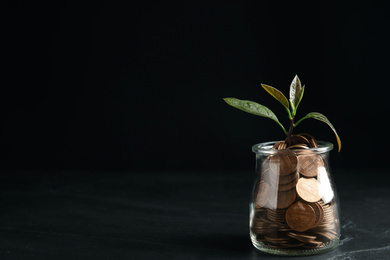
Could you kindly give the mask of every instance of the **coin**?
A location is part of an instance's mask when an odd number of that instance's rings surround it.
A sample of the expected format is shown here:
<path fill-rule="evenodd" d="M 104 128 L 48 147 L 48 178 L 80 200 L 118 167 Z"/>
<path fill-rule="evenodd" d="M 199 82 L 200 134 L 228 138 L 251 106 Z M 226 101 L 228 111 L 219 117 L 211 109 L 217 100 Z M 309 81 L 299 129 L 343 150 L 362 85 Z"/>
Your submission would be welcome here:
<path fill-rule="evenodd" d="M 307 202 L 316 202 L 320 200 L 321 196 L 319 192 L 319 185 L 316 179 L 314 178 L 300 178 L 296 186 L 296 190 L 298 194 L 301 198 Z"/>
<path fill-rule="evenodd" d="M 287 184 L 292 182 L 293 181 L 297 178 L 299 177 L 298 173 L 299 172 L 295 171 L 290 174 L 285 176 L 278 176 L 277 180 L 274 181 L 278 183 L 278 185 L 280 185 Z"/>
<path fill-rule="evenodd" d="M 288 232 L 287 235 L 298 240 L 299 241 L 306 243 L 307 243 L 316 239 L 318 237 L 311 235 L 302 234 L 300 233 Z"/>
<path fill-rule="evenodd" d="M 279 141 L 275 143 L 273 147 L 273 149 L 281 150 L 286 148 L 287 144 L 286 145 L 285 141 Z"/>
<path fill-rule="evenodd" d="M 278 149 L 281 150 L 286 148 L 287 145 L 283 140 L 279 145 Z"/>
<path fill-rule="evenodd" d="M 291 189 L 294 188 L 298 180 L 299 175 L 297 171 L 296 170 L 291 173 L 287 175 L 279 175 L 275 173 L 268 168 L 263 168 L 262 173 L 261 179 L 266 182 L 270 184 L 275 188 L 279 190 L 286 191 Z M 263 163 L 264 167 L 268 167 L 268 164 L 264 164 Z"/>
<path fill-rule="evenodd" d="M 324 216 L 324 211 L 322 207 L 319 203 L 313 203 L 309 205 L 314 209 L 316 217 L 316 219 L 312 227 L 313 228 L 317 227 L 323 220 Z"/>
<path fill-rule="evenodd" d="M 312 240 L 314 241 L 310 241 L 310 243 L 305 244 L 304 247 L 307 248 L 312 249 L 316 249 L 324 247 L 326 245 L 323 242 L 319 241 Z"/>
<path fill-rule="evenodd" d="M 309 139 L 309 144 L 310 148 L 317 148 L 318 146 L 316 139 L 311 135 L 306 133 L 301 133 L 298 135 L 305 137 L 308 141 Z"/>
<path fill-rule="evenodd" d="M 311 154 L 313 155 L 299 155 L 298 158 L 299 171 L 303 176 L 308 177 L 313 177 L 317 176 L 319 167 L 324 167 L 324 163 L 322 157 L 319 155 Z"/>
<path fill-rule="evenodd" d="M 282 146 L 283 148 L 284 141 L 280 141 L 276 142 L 273 146 L 273 149 L 279 149 L 277 150 L 281 149 Z"/>
<path fill-rule="evenodd" d="M 299 179 L 297 174 L 293 174 L 295 175 L 295 178 L 290 182 L 285 184 L 281 184 L 279 181 L 278 190 L 281 191 L 287 191 L 292 189 L 295 188 L 296 184 L 297 184 Z"/>
<path fill-rule="evenodd" d="M 297 158 L 294 154 L 290 153 L 286 154 L 280 155 L 273 155 L 269 160 L 269 166 L 271 170 L 272 171 L 277 174 L 280 175 L 284 176 L 289 174 L 295 171 L 297 167 L 298 162 Z"/>
<path fill-rule="evenodd" d="M 269 168 L 263 168 L 261 172 L 260 180 L 261 182 L 265 182 L 269 184 L 271 183 L 271 177 L 269 173 Z"/>
<path fill-rule="evenodd" d="M 337 237 L 337 235 L 331 233 L 331 232 L 324 231 L 322 232 L 318 232 L 316 233 L 323 238 L 321 240 L 324 242 L 330 241 L 336 239 Z"/>
<path fill-rule="evenodd" d="M 259 183 L 255 201 L 255 207 L 261 208 L 265 206 L 267 202 L 268 196 L 269 187 L 268 183 L 262 181 L 262 182 Z"/>
<path fill-rule="evenodd" d="M 310 148 L 306 145 L 302 144 L 297 144 L 295 145 L 289 146 L 288 149 L 308 149 Z"/>
<path fill-rule="evenodd" d="M 295 189 L 293 189 L 286 191 L 278 191 L 275 189 L 270 188 L 268 199 L 268 205 L 269 203 L 271 209 L 284 209 L 288 207 L 295 201 L 296 197 L 296 193 Z"/>
<path fill-rule="evenodd" d="M 289 242 L 291 242 L 291 238 L 283 233 L 281 232 L 275 232 L 268 234 L 264 236 L 267 241 L 273 244 L 281 244 Z"/>
<path fill-rule="evenodd" d="M 283 191 L 279 191 L 278 194 L 278 199 L 277 208 L 280 209 L 284 209 L 288 207 L 295 201 L 296 197 L 296 193 L 295 189 L 290 189 L 292 190 Z"/>
<path fill-rule="evenodd" d="M 284 209 L 272 209 L 268 208 L 267 215 L 269 220 L 270 220 L 274 222 L 278 222 L 278 224 L 285 222 L 285 216 L 286 210 Z"/>
<path fill-rule="evenodd" d="M 291 135 L 290 138 L 290 145 L 303 144 L 309 145 L 310 144 L 309 140 L 304 137 L 305 136 L 297 135 Z M 287 138 L 286 141 L 287 143 Z"/>
<path fill-rule="evenodd" d="M 264 237 L 265 236 L 259 235 L 257 235 L 256 238 L 257 241 L 260 242 L 265 242 L 266 241 Z"/>
<path fill-rule="evenodd" d="M 316 218 L 314 209 L 307 203 L 299 201 L 298 201 L 287 209 L 286 214 L 286 221 L 289 226 L 293 229 L 300 232 L 304 232 L 312 227 L 314 223 Z"/>
<path fill-rule="evenodd" d="M 277 226 L 277 224 L 267 219 L 266 216 L 259 215 L 253 219 L 253 223 L 251 225 L 252 231 L 256 234 L 266 234 L 276 230 Z"/>

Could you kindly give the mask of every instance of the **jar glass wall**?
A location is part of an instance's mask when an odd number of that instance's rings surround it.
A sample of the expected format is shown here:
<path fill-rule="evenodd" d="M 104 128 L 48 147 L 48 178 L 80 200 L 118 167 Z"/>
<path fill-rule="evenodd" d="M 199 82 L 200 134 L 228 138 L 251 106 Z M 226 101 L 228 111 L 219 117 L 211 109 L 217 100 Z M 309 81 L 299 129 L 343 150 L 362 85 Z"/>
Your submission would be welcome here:
<path fill-rule="evenodd" d="M 319 141 L 317 148 L 297 149 L 283 149 L 279 150 L 272 148 L 276 142 L 261 143 L 253 146 L 252 150 L 256 155 L 256 176 L 250 206 L 250 235 L 252 243 L 257 249 L 269 253 L 281 255 L 309 255 L 323 253 L 331 250 L 338 245 L 340 234 L 338 199 L 331 175 L 329 161 L 329 152 L 334 147 L 331 143 Z"/>

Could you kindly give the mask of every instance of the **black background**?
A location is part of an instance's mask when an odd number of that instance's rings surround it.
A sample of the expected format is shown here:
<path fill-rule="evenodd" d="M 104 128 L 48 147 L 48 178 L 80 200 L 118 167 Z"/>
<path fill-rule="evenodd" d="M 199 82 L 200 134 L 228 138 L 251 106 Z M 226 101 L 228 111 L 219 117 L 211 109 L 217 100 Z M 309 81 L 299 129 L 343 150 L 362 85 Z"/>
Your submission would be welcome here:
<path fill-rule="evenodd" d="M 365 1 L 333 4 L 316 2 L 307 5 L 269 1 L 237 1 L 233 3 L 216 1 L 150 1 L 94 2 L 90 4 L 80 1 L 38 3 L 34 1 L 11 1 L 6 4 L 5 25 L 2 32 L 4 70 L 1 79 L 1 170 L 107 170 L 124 171 L 179 170 L 253 170 L 255 160 L 250 148 L 254 143 L 284 139 L 282 130 L 271 120 L 250 115 L 227 106 L 221 98 L 232 97 L 256 101 L 272 109 L 286 127 L 288 122 L 286 113 L 280 104 L 260 88 L 260 82 L 276 87 L 287 95 L 291 80 L 297 73 L 306 89 L 297 117 L 313 111 L 324 113 L 337 129 L 343 143 L 342 153 L 332 152 L 331 159 L 335 169 L 386 168 L 388 140 L 389 54 L 389 6 Z M 336 141 L 332 132 L 324 123 L 308 119 L 297 128 L 296 132 L 308 132 L 321 140 Z"/>

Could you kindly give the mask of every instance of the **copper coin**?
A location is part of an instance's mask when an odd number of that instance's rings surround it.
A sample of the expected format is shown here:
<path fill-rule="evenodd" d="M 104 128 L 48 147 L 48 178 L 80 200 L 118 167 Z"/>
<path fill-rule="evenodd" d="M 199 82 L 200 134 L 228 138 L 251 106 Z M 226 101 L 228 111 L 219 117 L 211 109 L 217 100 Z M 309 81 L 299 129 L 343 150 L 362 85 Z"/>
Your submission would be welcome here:
<path fill-rule="evenodd" d="M 291 145 L 302 144 L 310 145 L 308 144 L 310 144 L 309 140 L 307 140 L 304 136 L 298 135 L 291 135 L 290 140 Z M 287 138 L 286 141 L 287 143 Z"/>
<path fill-rule="evenodd" d="M 319 192 L 319 185 L 316 179 L 314 178 L 300 178 L 296 186 L 296 190 L 299 196 L 304 200 L 308 202 L 316 202 L 320 200 L 321 196 Z"/>
<path fill-rule="evenodd" d="M 291 182 L 296 181 L 297 183 L 297 179 L 299 176 L 297 172 L 297 171 L 285 176 L 281 176 L 274 173 L 271 171 L 268 172 L 268 178 L 265 174 L 263 178 L 268 179 L 270 184 L 274 187 L 279 189 L 278 185 L 279 186 L 283 186 L 286 187 L 288 183 L 289 184 L 291 185 Z M 294 185 L 289 188 L 283 190 L 288 190 L 294 188 L 296 184 L 296 182 Z"/>
<path fill-rule="evenodd" d="M 272 209 L 268 208 L 267 215 L 268 219 L 274 222 L 279 222 L 278 224 L 280 224 L 280 222 L 283 222 L 285 221 L 285 214 L 286 210 L 284 209 Z"/>
<path fill-rule="evenodd" d="M 318 249 L 323 247 L 326 245 L 323 242 L 319 241 L 313 241 L 315 240 L 311 241 L 311 242 L 304 245 L 305 248 L 314 249 Z"/>
<path fill-rule="evenodd" d="M 317 234 L 323 237 L 322 241 L 325 242 L 331 241 L 337 238 L 337 235 L 334 235 L 333 233 L 325 231 L 321 232 L 317 232 Z"/>
<path fill-rule="evenodd" d="M 285 142 L 286 141 L 280 141 L 276 143 L 275 143 L 273 147 L 274 149 L 281 150 L 285 149 L 287 145 Z"/>
<path fill-rule="evenodd" d="M 299 201 L 294 204 L 287 209 L 286 214 L 286 221 L 289 226 L 293 229 L 300 232 L 306 231 L 312 227 L 314 223 L 316 218 L 314 209 L 308 204 L 304 202 Z"/>
<path fill-rule="evenodd" d="M 264 169 L 264 167 L 261 172 L 260 180 L 263 182 L 265 182 L 269 184 L 271 183 L 271 177 L 269 168 Z"/>
<path fill-rule="evenodd" d="M 295 189 L 290 189 L 292 190 L 284 191 L 279 191 L 278 194 L 278 199 L 277 208 L 280 209 L 284 209 L 288 207 L 295 201 L 296 197 L 296 193 Z"/>
<path fill-rule="evenodd" d="M 302 144 L 297 144 L 295 145 L 289 146 L 288 149 L 308 149 L 310 148 L 306 145 Z"/>
<path fill-rule="evenodd" d="M 278 148 L 280 150 L 282 150 L 286 148 L 287 145 L 283 140 L 282 143 L 281 142 Z"/>
<path fill-rule="evenodd" d="M 293 181 L 298 177 L 299 177 L 298 173 L 299 172 L 295 171 L 294 172 L 288 175 L 284 176 L 278 176 L 278 184 L 280 185 L 287 184 Z"/>
<path fill-rule="evenodd" d="M 295 189 L 293 189 L 286 191 L 278 191 L 275 189 L 270 189 L 269 195 L 268 198 L 268 203 L 272 209 L 284 209 L 288 207 L 295 201 L 296 197 L 296 193 Z"/>
<path fill-rule="evenodd" d="M 294 188 L 296 185 L 299 179 L 297 174 L 295 179 L 294 179 L 290 182 L 286 184 L 280 184 L 279 182 L 278 189 L 278 190 L 282 191 L 286 191 Z"/>
<path fill-rule="evenodd" d="M 297 157 L 293 154 L 289 152 L 289 153 L 284 154 L 280 155 L 272 155 L 269 161 L 269 166 L 271 170 L 272 171 L 277 174 L 280 175 L 284 176 L 289 174 L 295 171 L 297 167 L 298 162 Z"/>
<path fill-rule="evenodd" d="M 314 209 L 316 217 L 316 219 L 312 227 L 313 228 L 317 227 L 323 220 L 324 216 L 324 211 L 321 205 L 317 202 L 309 205 Z"/>
<path fill-rule="evenodd" d="M 285 142 L 283 141 L 279 141 L 277 142 L 273 145 L 273 149 L 282 149 L 283 145 Z"/>
<path fill-rule="evenodd" d="M 255 203 L 255 207 L 261 208 L 265 206 L 267 202 L 268 198 L 269 185 L 265 182 L 260 182 L 258 186 L 258 190 L 256 196 Z"/>
<path fill-rule="evenodd" d="M 308 140 L 310 145 L 309 144 L 310 148 L 317 148 L 318 146 L 316 139 L 311 135 L 306 133 L 300 133 L 299 135 L 304 137 Z"/>
<path fill-rule="evenodd" d="M 311 154 L 313 155 L 299 155 L 298 158 L 299 172 L 303 175 L 307 177 L 313 177 L 317 176 L 319 168 L 324 167 L 324 163 L 322 157 L 319 155 Z"/>
<path fill-rule="evenodd" d="M 275 233 L 271 233 L 264 236 L 267 241 L 274 244 L 285 243 L 291 241 L 291 239 L 290 237 L 285 235 L 284 233 L 280 232 L 273 232 Z"/>
<path fill-rule="evenodd" d="M 261 166 L 261 170 L 264 170 L 269 168 L 269 164 L 270 158 L 272 156 L 268 156 L 263 162 Z"/>
<path fill-rule="evenodd" d="M 269 162 L 269 157 L 262 163 L 261 170 L 261 175 L 260 177 L 261 181 L 264 181 L 270 184 L 271 183 L 271 179 L 277 179 L 274 173 L 270 171 Z M 272 180 L 273 181 L 275 180 Z"/>
<path fill-rule="evenodd" d="M 288 231 L 287 235 L 298 240 L 299 241 L 304 242 L 306 243 L 316 239 L 318 237 L 314 236 L 305 234 L 289 232 Z"/>

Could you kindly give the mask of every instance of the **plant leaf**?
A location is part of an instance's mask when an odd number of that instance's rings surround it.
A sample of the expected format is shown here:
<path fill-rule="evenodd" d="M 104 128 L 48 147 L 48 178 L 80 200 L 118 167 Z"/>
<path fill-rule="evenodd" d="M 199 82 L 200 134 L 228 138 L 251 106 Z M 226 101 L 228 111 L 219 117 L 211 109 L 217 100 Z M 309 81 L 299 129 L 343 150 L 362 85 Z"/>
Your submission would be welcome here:
<path fill-rule="evenodd" d="M 297 75 L 296 75 L 293 80 L 290 86 L 290 99 L 289 97 L 292 106 L 292 110 L 293 114 L 295 114 L 297 106 L 298 106 L 302 87 L 301 88 L 301 83 Z"/>
<path fill-rule="evenodd" d="M 270 118 L 276 122 L 282 127 L 283 131 L 287 134 L 287 132 L 274 113 L 268 108 L 255 102 L 246 100 L 241 100 L 234 98 L 224 98 L 224 101 L 231 106 L 232 106 L 245 112 L 250 113 L 254 115 Z"/>
<path fill-rule="evenodd" d="M 295 125 L 296 126 L 302 121 L 308 118 L 312 118 L 323 122 L 325 123 L 331 128 L 335 135 L 337 140 L 338 146 L 338 152 L 340 152 L 341 148 L 341 141 L 336 131 L 336 130 L 329 120 L 323 114 L 316 112 L 313 112 L 309 113 L 304 117 L 299 120 Z"/>
<path fill-rule="evenodd" d="M 268 108 L 255 102 L 246 100 L 241 100 L 234 98 L 224 98 L 224 101 L 228 104 L 236 108 L 241 110 L 258 116 L 267 117 L 272 119 L 276 121 L 278 121 L 278 119 L 274 113 Z"/>
<path fill-rule="evenodd" d="M 293 112 L 293 116 L 295 116 L 297 109 L 303 97 L 304 92 L 305 88 L 305 85 L 304 85 L 301 90 L 300 93 L 298 101 L 295 107 L 295 110 Z"/>
<path fill-rule="evenodd" d="M 289 103 L 287 99 L 282 92 L 275 88 L 271 86 L 264 84 L 261 83 L 261 85 L 267 92 L 281 103 L 284 107 L 288 109 L 289 107 Z"/>

